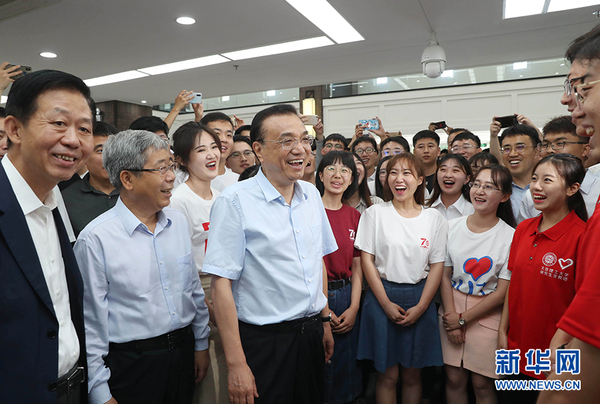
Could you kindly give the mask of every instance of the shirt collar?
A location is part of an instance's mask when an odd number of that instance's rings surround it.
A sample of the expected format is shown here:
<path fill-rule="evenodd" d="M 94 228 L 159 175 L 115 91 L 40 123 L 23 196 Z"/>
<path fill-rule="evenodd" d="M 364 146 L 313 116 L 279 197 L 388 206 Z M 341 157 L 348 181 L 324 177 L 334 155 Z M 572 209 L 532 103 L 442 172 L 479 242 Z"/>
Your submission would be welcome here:
<path fill-rule="evenodd" d="M 580 185 L 580 189 L 582 193 L 587 194 L 585 195 L 589 194 L 596 181 L 598 177 L 597 177 L 588 171 L 586 169 L 586 173 L 582 182 Z"/>
<path fill-rule="evenodd" d="M 254 178 L 261 189 L 264 195 L 267 202 L 271 202 L 278 199 L 284 203 L 286 202 L 283 197 L 279 191 L 274 187 L 264 174 L 261 167 L 258 172 Z M 303 187 L 303 181 L 297 181 L 294 185 L 294 195 L 292 200 L 296 200 L 300 202 L 307 199 L 308 197 Z"/>
<path fill-rule="evenodd" d="M 517 188 L 518 190 L 525 191 L 529 189 L 530 185 L 531 184 L 528 184 L 524 187 L 522 188 L 513 182 L 512 185 L 514 191 L 514 188 Z"/>
<path fill-rule="evenodd" d="M 532 224 L 534 230 L 532 235 L 541 234 L 545 236 L 549 239 L 555 242 L 573 226 L 577 222 L 579 218 L 573 209 L 569 214 L 558 223 L 549 229 L 541 233 L 538 233 L 537 230 L 541 221 L 543 214 L 539 215 Z"/>
<path fill-rule="evenodd" d="M 43 204 L 20 173 L 12 163 L 7 154 L 1 161 L 16 198 L 22 210 L 24 215 L 26 215 L 44 206 L 51 210 L 57 208 L 56 187 L 50 192 Z"/>
<path fill-rule="evenodd" d="M 457 201 L 448 207 L 448 208 L 453 207 L 457 210 L 463 215 L 468 202 L 464 197 L 462 194 L 461 194 Z M 441 205 L 446 209 L 441 199 L 441 194 L 434 203 L 432 203 L 431 207 L 436 207 L 439 205 Z"/>
<path fill-rule="evenodd" d="M 148 231 L 147 226 L 140 221 L 129 209 L 122 201 L 120 196 L 114 208 L 129 236 L 132 236 L 135 230 L 141 226 L 142 230 Z M 162 209 L 157 215 L 157 225 L 155 234 L 158 234 L 161 230 L 170 226 L 172 221 Z"/>
<path fill-rule="evenodd" d="M 102 195 L 106 195 L 105 193 L 94 188 L 89 182 L 90 175 L 89 172 L 82 178 L 81 191 L 83 192 L 90 193 L 94 193 Z M 109 196 L 118 195 L 118 193 L 115 188 L 109 195 Z"/>

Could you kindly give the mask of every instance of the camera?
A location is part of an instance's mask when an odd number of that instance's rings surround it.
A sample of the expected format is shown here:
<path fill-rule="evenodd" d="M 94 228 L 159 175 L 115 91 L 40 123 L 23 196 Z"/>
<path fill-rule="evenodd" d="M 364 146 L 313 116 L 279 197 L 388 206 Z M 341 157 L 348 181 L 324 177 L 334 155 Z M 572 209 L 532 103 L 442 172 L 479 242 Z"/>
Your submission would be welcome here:
<path fill-rule="evenodd" d="M 446 56 L 444 51 L 442 47 L 435 42 L 431 43 L 430 40 L 429 46 L 425 48 L 422 54 L 421 61 L 423 69 L 423 74 L 430 78 L 436 78 L 440 76 L 445 69 L 446 61 Z"/>

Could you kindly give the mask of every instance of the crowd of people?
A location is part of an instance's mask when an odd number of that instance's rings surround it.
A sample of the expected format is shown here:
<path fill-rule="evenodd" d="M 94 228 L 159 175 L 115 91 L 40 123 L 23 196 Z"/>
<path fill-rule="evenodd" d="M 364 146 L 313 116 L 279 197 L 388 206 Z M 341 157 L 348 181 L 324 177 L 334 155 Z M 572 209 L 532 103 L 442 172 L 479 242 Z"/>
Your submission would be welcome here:
<path fill-rule="evenodd" d="M 0 402 L 12 403 L 330 403 L 375 402 L 379 404 L 435 402 L 460 403 L 594 403 L 600 399 L 595 373 L 600 367 L 600 333 L 595 308 L 600 301 L 597 239 L 600 231 L 596 206 L 600 202 L 599 153 L 594 133 L 600 121 L 600 26 L 573 41 L 566 54 L 570 67 L 561 101 L 571 114 L 550 119 L 540 130 L 521 113 L 505 128 L 496 116 L 490 126 L 490 149 L 482 150 L 480 138 L 465 128 L 444 128 L 449 148 L 442 152 L 436 124 L 414 134 L 410 144 L 401 133 L 387 133 L 378 117 L 379 129 L 369 131 L 359 123 L 351 139 L 337 133 L 326 135 L 322 121 L 314 125 L 315 139 L 307 132 L 306 118 L 289 105 L 274 105 L 259 112 L 249 125 L 222 112 L 205 113 L 201 104 L 194 104 L 194 118 L 170 134 L 175 118 L 194 94 L 182 90 L 167 118 L 141 117 L 122 131 L 104 122 L 95 122 L 95 106 L 89 89 L 78 76 L 46 69 L 17 78 L 19 66 L 0 65 L 0 88 L 12 83 L 5 109 L 0 109 Z M 577 391 L 497 390 L 496 379 L 522 380 L 581 381 Z M 580 352 L 581 372 L 557 372 L 557 354 L 565 349 Z M 498 354 L 517 353 L 514 372 L 499 372 Z"/>

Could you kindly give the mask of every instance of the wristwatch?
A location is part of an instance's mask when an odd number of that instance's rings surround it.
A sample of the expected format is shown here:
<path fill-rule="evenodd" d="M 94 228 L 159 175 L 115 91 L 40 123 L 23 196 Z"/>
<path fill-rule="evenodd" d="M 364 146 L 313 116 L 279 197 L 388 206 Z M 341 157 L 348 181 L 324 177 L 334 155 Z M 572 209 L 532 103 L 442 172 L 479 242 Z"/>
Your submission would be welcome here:
<path fill-rule="evenodd" d="M 331 322 L 332 320 L 332 313 L 330 312 L 328 316 L 324 317 L 321 317 L 321 321 L 324 322 Z"/>
<path fill-rule="evenodd" d="M 466 320 L 462 317 L 462 313 L 459 314 L 459 318 L 458 322 L 460 326 L 465 326 L 466 324 Z"/>

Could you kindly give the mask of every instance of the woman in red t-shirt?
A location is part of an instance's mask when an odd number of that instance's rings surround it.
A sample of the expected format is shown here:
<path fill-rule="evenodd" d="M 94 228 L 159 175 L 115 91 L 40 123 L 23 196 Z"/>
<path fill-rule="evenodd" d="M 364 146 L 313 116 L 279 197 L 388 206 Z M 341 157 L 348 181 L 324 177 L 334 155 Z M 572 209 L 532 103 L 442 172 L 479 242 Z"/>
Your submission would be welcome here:
<path fill-rule="evenodd" d="M 344 203 L 356 190 L 358 183 L 358 175 L 352 154 L 340 151 L 332 151 L 325 155 L 317 168 L 316 185 L 322 196 L 323 203 L 338 246 L 338 250 L 324 257 L 328 278 L 328 297 L 329 307 L 332 312 L 332 328 L 335 344 L 334 353 L 325 370 L 325 403 L 337 404 L 348 403 L 354 400 L 361 392 L 361 372 L 356 360 L 357 355 L 358 333 L 357 318 L 362 288 L 362 274 L 360 260 L 360 252 L 353 247 L 360 214 L 356 209 Z"/>
<path fill-rule="evenodd" d="M 562 153 L 550 155 L 541 160 L 534 168 L 530 189 L 536 209 L 542 212 L 540 216 L 523 221 L 516 229 L 511 248 L 508 267 L 512 275 L 499 329 L 498 349 L 520 349 L 520 374 L 513 378 L 519 380 L 545 378 L 544 374 L 532 367 L 526 369 L 528 363 L 526 355 L 530 349 L 547 349 L 557 329 L 556 325 L 575 295 L 576 257 L 580 239 L 585 230 L 587 215 L 585 204 L 579 190 L 585 171 L 580 160 L 572 155 Z M 537 396 L 536 391 L 505 391 L 505 402 L 529 402 Z M 537 358 L 528 365 L 541 363 Z"/>

